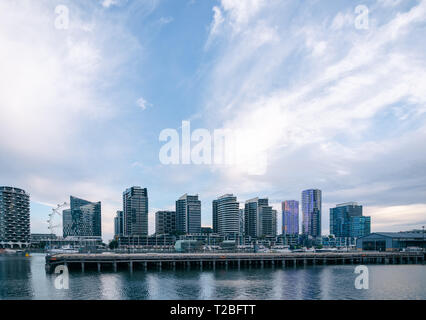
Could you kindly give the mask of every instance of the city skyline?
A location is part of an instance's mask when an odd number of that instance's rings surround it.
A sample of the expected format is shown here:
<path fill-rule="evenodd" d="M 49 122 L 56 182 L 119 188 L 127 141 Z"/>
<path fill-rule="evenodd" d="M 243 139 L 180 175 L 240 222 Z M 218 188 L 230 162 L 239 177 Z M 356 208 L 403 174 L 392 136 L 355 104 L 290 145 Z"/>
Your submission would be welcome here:
<path fill-rule="evenodd" d="M 368 28 L 359 28 L 355 3 L 333 0 L 300 2 L 252 0 L 248 2 L 231 0 L 193 1 L 154 0 L 150 1 L 99 1 L 65 0 L 60 3 L 69 10 L 69 25 L 57 24 L 56 2 L 42 0 L 24 2 L 0 1 L 0 19 L 5 22 L 0 31 L 2 41 L 0 115 L 1 184 L 22 188 L 31 194 L 31 230 L 47 233 L 46 216 L 70 195 L 102 202 L 102 234 L 105 240 L 113 238 L 115 213 L 122 208 L 121 192 L 130 186 L 141 185 L 149 189 L 148 233 L 154 233 L 155 211 L 175 209 L 175 202 L 183 193 L 200 194 L 203 226 L 211 225 L 211 202 L 220 195 L 232 193 L 242 202 L 255 197 L 268 197 L 281 225 L 281 202 L 287 199 L 300 200 L 300 191 L 315 187 L 323 191 L 321 230 L 323 234 L 329 231 L 329 209 L 346 201 L 356 201 L 364 205 L 364 214 L 373 220 L 372 231 L 397 231 L 418 228 L 426 224 L 425 179 L 426 151 L 421 146 L 426 144 L 426 67 L 424 33 L 425 1 L 366 0 L 363 4 L 370 10 Z M 212 137 L 217 130 L 227 130 L 244 137 L 238 146 L 238 155 L 250 162 L 234 165 L 183 164 L 165 165 L 160 160 L 160 151 L 166 142 L 160 139 L 161 132 L 168 129 L 179 138 L 181 151 L 194 151 L 190 158 L 197 159 L 196 138 L 209 134 L 212 142 L 211 156 L 218 151 Z M 251 174 L 251 160 L 263 170 Z M 191 130 L 184 132 L 182 123 L 190 123 Z"/>

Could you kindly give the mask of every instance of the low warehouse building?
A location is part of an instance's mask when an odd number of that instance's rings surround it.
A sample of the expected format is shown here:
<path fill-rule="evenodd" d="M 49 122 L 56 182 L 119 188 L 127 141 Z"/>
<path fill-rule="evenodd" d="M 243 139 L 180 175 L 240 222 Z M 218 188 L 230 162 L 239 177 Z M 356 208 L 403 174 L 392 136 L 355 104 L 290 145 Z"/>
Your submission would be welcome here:
<path fill-rule="evenodd" d="M 404 249 L 413 247 L 422 248 L 426 248 L 425 241 L 425 237 L 423 233 L 419 232 L 418 233 L 412 232 L 379 232 L 375 233 L 372 233 L 366 236 L 357 239 L 357 250 L 384 251 L 398 251 Z"/>

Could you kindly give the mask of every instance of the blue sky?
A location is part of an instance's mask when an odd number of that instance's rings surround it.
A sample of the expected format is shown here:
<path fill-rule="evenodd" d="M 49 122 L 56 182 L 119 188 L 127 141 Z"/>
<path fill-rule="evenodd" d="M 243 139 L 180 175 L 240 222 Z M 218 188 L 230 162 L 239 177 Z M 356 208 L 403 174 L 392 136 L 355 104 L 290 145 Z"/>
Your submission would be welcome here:
<path fill-rule="evenodd" d="M 256 196 L 267 196 L 278 210 L 280 200 L 300 199 L 301 190 L 308 188 L 323 189 L 323 234 L 328 232 L 329 207 L 341 202 L 356 201 L 364 205 L 364 213 L 372 216 L 373 231 L 397 231 L 420 227 L 426 223 L 426 49 L 426 1 L 414 0 L 334 1 L 224 0 L 122 0 L 59 1 L 3 0 L 0 4 L 0 152 L 0 184 L 21 187 L 31 194 L 32 232 L 47 232 L 46 220 L 52 206 L 68 200 L 70 194 L 93 201 L 103 201 L 103 235 L 106 240 L 112 238 L 114 213 L 121 208 L 121 194 L 126 187 L 137 185 L 149 188 L 150 232 L 154 232 L 154 212 L 160 209 L 172 209 L 176 199 L 185 193 L 198 193 L 202 202 L 202 224 L 211 226 L 211 200 L 225 193 L 234 193 L 241 202 Z M 164 143 L 159 141 L 159 133 L 168 127 L 179 130 L 183 120 L 191 120 L 191 129 L 228 129 L 244 137 L 237 148 L 244 159 L 254 159 L 259 153 L 267 156 L 267 169 L 260 174 L 250 174 L 246 163 L 232 166 L 202 165 L 163 165 L 159 160 L 159 152 Z M 64 30 L 55 27 L 57 5 L 65 5 L 69 11 L 69 25 Z M 368 29 L 356 29 L 357 5 L 365 5 L 369 10 Z"/>

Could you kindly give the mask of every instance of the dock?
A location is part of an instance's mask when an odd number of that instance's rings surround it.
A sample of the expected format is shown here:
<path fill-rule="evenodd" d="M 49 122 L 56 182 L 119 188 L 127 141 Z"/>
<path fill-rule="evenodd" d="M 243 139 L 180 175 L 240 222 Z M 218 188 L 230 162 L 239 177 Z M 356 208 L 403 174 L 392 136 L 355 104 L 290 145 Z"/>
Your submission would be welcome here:
<path fill-rule="evenodd" d="M 424 264 L 426 255 L 422 252 L 363 252 L 315 253 L 311 252 L 297 253 L 146 253 L 122 254 L 114 253 L 92 254 L 58 254 L 46 256 L 46 271 L 52 273 L 58 265 L 66 265 L 70 271 L 79 270 L 84 272 L 85 270 L 110 271 L 127 270 L 131 272 L 135 270 L 158 270 L 167 269 L 171 270 L 182 269 L 188 270 L 196 268 L 200 270 L 222 268 L 249 268 L 278 267 L 286 268 L 312 265 L 363 264 Z"/>

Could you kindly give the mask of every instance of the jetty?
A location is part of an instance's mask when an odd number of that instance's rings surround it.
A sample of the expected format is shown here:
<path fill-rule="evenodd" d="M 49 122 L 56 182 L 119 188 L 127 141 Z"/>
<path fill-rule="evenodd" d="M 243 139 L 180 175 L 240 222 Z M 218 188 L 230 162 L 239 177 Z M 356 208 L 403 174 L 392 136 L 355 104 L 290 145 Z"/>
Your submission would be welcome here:
<path fill-rule="evenodd" d="M 425 252 L 383 252 L 357 251 L 355 252 L 334 252 L 320 253 L 308 252 L 286 253 L 132 253 L 72 254 L 56 254 L 46 256 L 46 271 L 52 274 L 57 266 L 64 265 L 71 271 L 75 270 L 86 271 L 84 270 L 110 271 L 127 270 L 131 272 L 135 270 L 156 270 L 160 271 L 165 268 L 173 270 L 180 269 L 198 269 L 235 268 L 292 267 L 323 265 L 352 264 L 425 264 Z"/>

